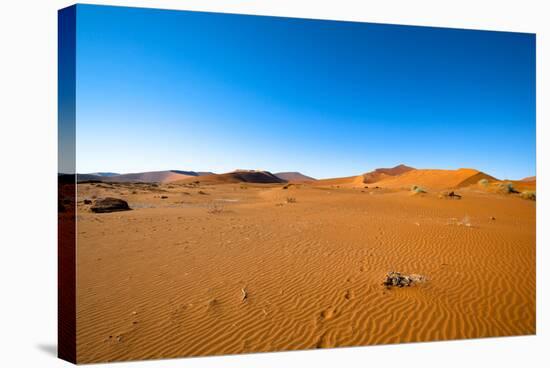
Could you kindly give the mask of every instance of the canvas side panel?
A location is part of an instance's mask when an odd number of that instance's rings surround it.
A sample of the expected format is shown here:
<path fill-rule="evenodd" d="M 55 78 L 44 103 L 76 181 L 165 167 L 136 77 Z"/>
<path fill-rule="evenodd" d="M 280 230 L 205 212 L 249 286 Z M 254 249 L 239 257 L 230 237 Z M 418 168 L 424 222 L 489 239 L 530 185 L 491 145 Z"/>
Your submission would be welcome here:
<path fill-rule="evenodd" d="M 76 215 L 75 125 L 76 65 L 76 5 L 58 11 L 58 354 L 60 358 L 76 364 L 76 261 L 76 241 L 75 237 Z"/>

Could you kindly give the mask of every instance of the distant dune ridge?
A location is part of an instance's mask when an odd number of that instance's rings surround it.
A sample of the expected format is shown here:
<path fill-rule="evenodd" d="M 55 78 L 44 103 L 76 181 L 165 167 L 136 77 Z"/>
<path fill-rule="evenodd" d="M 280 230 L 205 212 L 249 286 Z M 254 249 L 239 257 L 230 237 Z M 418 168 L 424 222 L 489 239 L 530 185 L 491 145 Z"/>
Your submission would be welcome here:
<path fill-rule="evenodd" d="M 78 174 L 78 182 L 94 180 L 109 182 L 183 183 L 196 182 L 207 184 L 242 183 L 274 184 L 279 183 L 307 183 L 317 186 L 339 186 L 353 188 L 358 188 L 371 185 L 392 189 L 408 188 L 414 185 L 421 186 L 427 189 L 436 190 L 464 187 L 478 183 L 482 178 L 492 182 L 500 181 L 494 177 L 478 170 L 467 168 L 462 168 L 455 170 L 431 169 L 418 169 L 401 164 L 390 168 L 379 168 L 363 174 L 353 176 L 323 179 L 319 180 L 301 173 L 293 171 L 273 173 L 263 170 L 244 170 L 240 169 L 227 173 L 217 174 L 210 172 L 202 172 L 174 170 L 121 174 L 106 172 L 100 172 L 88 174 Z M 537 177 L 533 176 L 510 182 L 523 188 L 535 188 Z"/>
<path fill-rule="evenodd" d="M 415 168 L 401 164 L 391 168 L 379 168 L 374 170 L 373 172 L 364 175 L 377 173 L 381 174 L 385 174 L 391 176 L 401 175 L 402 174 L 409 171 L 416 170 Z"/>
<path fill-rule="evenodd" d="M 378 168 L 371 172 L 363 174 L 363 178 L 362 183 L 373 183 L 382 180 L 386 178 L 403 174 L 409 171 L 416 170 L 412 167 L 410 167 L 403 164 L 398 165 L 392 168 Z"/>
<path fill-rule="evenodd" d="M 376 183 L 386 188 L 396 188 L 409 187 L 413 185 L 417 185 L 425 187 L 429 189 L 437 189 L 458 188 L 467 186 L 478 183 L 482 179 L 486 179 L 490 181 L 498 180 L 493 177 L 477 170 L 471 169 L 445 170 L 433 169 L 415 169 L 404 173 L 400 175 L 385 178 Z"/>
<path fill-rule="evenodd" d="M 222 174 L 216 174 L 206 175 L 194 178 L 187 178 L 182 180 L 178 180 L 178 183 L 195 182 L 203 183 L 207 184 L 238 183 L 286 183 L 286 180 L 284 180 L 267 171 L 245 170 L 238 170 L 233 172 Z"/>
<path fill-rule="evenodd" d="M 179 171 L 154 171 L 156 172 L 135 173 L 119 175 L 114 177 L 110 177 L 107 181 L 116 182 L 156 182 L 165 183 L 174 181 L 190 177 L 194 177 L 198 176 L 196 173 Z"/>
<path fill-rule="evenodd" d="M 290 182 L 302 182 L 315 181 L 316 179 L 312 177 L 303 174 L 299 172 L 278 172 L 280 173 L 275 173 L 274 175 L 285 181 Z"/>
<path fill-rule="evenodd" d="M 473 169 L 444 170 L 436 169 L 417 169 L 404 165 L 399 165 L 392 168 L 382 168 L 360 175 L 341 178 L 327 179 L 317 181 L 316 184 L 321 185 L 334 185 L 346 187 L 354 187 L 367 186 L 372 183 L 380 187 L 393 189 L 404 188 L 416 185 L 436 190 L 452 188 L 458 188 L 476 184 L 479 180 L 484 179 L 491 181 L 496 181 L 497 179 L 480 171 Z"/>
<path fill-rule="evenodd" d="M 90 173 L 86 175 L 91 175 L 105 177 L 112 177 L 116 176 L 121 175 L 120 173 L 108 172 L 96 172 L 94 173 Z"/>
<path fill-rule="evenodd" d="M 369 172 L 360 175 L 354 176 L 318 180 L 315 184 L 322 185 L 332 185 L 345 186 L 358 187 L 378 182 L 391 177 L 400 175 L 409 171 L 416 170 L 414 168 L 401 164 L 391 168 L 379 168 Z"/>
<path fill-rule="evenodd" d="M 150 182 L 167 183 L 192 177 L 196 177 L 204 175 L 211 175 L 214 173 L 208 172 L 199 172 L 175 170 L 168 170 L 166 171 L 156 171 L 136 173 L 121 174 L 109 173 L 78 174 L 78 181 L 98 180 L 108 182 Z"/>

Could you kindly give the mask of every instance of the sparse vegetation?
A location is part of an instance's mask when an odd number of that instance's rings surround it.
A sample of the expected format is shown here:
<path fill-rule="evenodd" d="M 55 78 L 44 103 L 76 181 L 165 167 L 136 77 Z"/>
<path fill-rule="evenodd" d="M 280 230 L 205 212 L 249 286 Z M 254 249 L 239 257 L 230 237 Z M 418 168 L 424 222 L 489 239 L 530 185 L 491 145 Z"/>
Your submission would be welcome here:
<path fill-rule="evenodd" d="M 489 181 L 486 179 L 484 178 L 480 180 L 479 179 L 478 184 L 481 186 L 485 188 L 489 185 Z"/>
<path fill-rule="evenodd" d="M 286 203 L 296 203 L 296 198 L 294 197 L 287 197 L 286 199 Z"/>
<path fill-rule="evenodd" d="M 519 193 L 514 187 L 512 183 L 500 183 L 498 186 L 498 190 L 503 193 L 508 194 Z"/>
<path fill-rule="evenodd" d="M 427 191 L 423 188 L 419 186 L 415 185 L 414 184 L 411 188 L 411 191 L 416 194 L 427 193 Z"/>
<path fill-rule="evenodd" d="M 536 192 L 534 191 L 525 191 L 521 193 L 520 192 L 520 197 L 524 199 L 536 201 Z"/>

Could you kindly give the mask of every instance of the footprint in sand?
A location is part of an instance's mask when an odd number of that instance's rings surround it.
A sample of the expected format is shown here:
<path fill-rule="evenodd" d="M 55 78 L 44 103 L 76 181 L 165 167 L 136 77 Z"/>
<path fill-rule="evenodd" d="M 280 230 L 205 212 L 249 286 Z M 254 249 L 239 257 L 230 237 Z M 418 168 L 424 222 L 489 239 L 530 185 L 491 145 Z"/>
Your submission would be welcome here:
<path fill-rule="evenodd" d="M 350 300 L 354 298 L 354 294 L 352 290 L 346 290 L 344 294 L 344 299 L 346 300 Z"/>

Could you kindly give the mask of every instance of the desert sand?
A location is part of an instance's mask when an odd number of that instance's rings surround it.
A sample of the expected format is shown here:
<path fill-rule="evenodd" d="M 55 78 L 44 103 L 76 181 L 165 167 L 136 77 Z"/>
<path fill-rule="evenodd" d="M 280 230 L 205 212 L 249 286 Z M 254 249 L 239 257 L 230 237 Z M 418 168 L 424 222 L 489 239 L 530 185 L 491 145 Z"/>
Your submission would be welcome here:
<path fill-rule="evenodd" d="M 77 274 L 77 322 L 78 362 L 86 362 L 292 350 L 530 334 L 535 334 L 535 254 L 536 202 L 481 186 L 476 181 L 486 177 L 492 186 L 494 178 L 471 169 L 455 170 L 399 170 L 371 175 L 293 184 L 246 182 L 247 172 L 191 178 L 160 184 L 112 183 L 83 183 L 78 185 Z M 109 213 L 93 213 L 84 201 L 111 196 L 126 200 L 133 210 Z M 426 281 L 410 287 L 388 289 L 381 284 L 389 271 L 423 275 Z M 463 197 L 459 200 L 441 197 L 442 189 L 452 189 Z M 410 184 L 424 185 L 427 193 L 414 194 L 409 188 Z M 533 189 L 537 182 L 527 182 Z"/>

